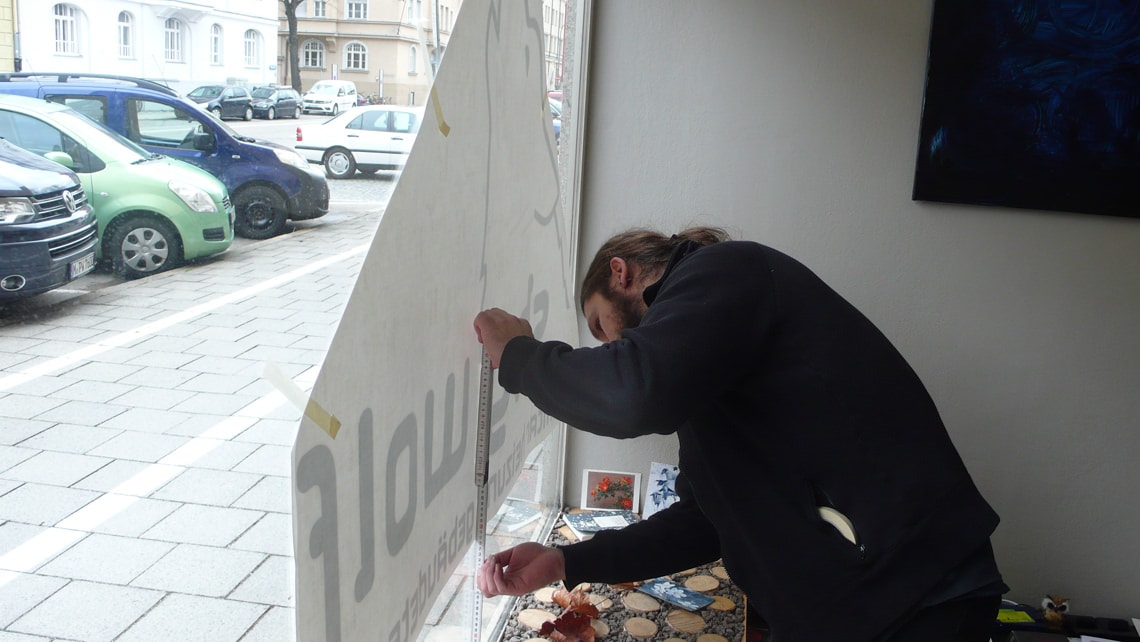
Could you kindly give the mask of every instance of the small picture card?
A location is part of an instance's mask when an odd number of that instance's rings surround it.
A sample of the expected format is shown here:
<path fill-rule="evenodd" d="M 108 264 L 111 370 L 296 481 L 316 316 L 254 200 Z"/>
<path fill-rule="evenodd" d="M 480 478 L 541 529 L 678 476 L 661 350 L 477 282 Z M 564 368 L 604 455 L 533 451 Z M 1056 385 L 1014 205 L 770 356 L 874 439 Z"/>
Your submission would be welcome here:
<path fill-rule="evenodd" d="M 638 513 L 640 501 L 640 473 L 635 473 L 585 469 L 583 475 L 582 497 L 580 506 L 585 509 L 606 510 L 626 510 Z"/>
<path fill-rule="evenodd" d="M 713 598 L 665 578 L 659 578 L 647 581 L 637 587 L 637 590 L 689 611 L 697 611 L 713 603 Z"/>
<path fill-rule="evenodd" d="M 675 490 L 675 481 L 679 473 L 679 467 L 675 465 L 652 462 L 647 485 L 646 505 L 643 514 L 643 518 L 647 518 L 651 515 L 678 501 L 679 498 Z"/>
<path fill-rule="evenodd" d="M 603 530 L 621 529 L 640 520 L 637 514 L 630 511 L 586 510 L 586 511 L 567 513 L 563 514 L 563 520 L 576 531 L 583 533 L 593 533 Z"/>

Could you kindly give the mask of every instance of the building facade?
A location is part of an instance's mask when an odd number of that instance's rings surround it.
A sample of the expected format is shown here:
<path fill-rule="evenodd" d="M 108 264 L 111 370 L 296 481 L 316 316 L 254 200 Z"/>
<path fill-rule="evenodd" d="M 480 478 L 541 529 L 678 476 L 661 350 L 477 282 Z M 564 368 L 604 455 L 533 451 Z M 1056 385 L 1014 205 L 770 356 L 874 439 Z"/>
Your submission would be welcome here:
<path fill-rule="evenodd" d="M 23 72 L 115 73 L 165 82 L 181 92 L 205 83 L 226 83 L 247 85 L 271 83 L 276 79 L 278 0 L 67 0 L 61 3 L 50 0 L 17 0 L 16 58 L 21 59 Z"/>
<path fill-rule="evenodd" d="M 16 70 L 16 42 L 15 35 L 16 31 L 15 0 L 0 0 L 0 72 L 10 72 Z"/>
<path fill-rule="evenodd" d="M 352 80 L 359 94 L 392 104 L 423 105 L 433 78 L 433 65 L 438 63 L 437 48 L 441 58 L 463 0 L 304 0 L 297 8 L 297 43 L 302 92 L 321 79 Z M 287 21 L 281 8 L 277 81 L 282 84 L 291 84 Z"/>

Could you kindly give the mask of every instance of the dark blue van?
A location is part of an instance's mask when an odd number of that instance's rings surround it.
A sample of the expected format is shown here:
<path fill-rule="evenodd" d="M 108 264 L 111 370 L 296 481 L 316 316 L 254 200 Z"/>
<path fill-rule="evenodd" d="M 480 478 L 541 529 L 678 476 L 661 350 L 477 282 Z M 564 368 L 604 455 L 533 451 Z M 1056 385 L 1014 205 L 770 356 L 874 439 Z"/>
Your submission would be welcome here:
<path fill-rule="evenodd" d="M 0 137 L 0 304 L 55 289 L 91 271 L 95 266 L 95 250 L 98 242 L 96 218 L 77 175 L 63 166 L 10 143 Z"/>
<path fill-rule="evenodd" d="M 282 233 L 287 219 L 302 220 L 321 217 L 328 212 L 329 188 L 323 173 L 310 169 L 309 163 L 294 150 L 281 145 L 244 136 L 168 87 L 144 79 L 98 74 L 53 74 L 24 72 L 0 74 L 0 92 L 41 98 L 66 105 L 105 125 L 145 148 L 201 167 L 221 180 L 228 189 L 236 212 L 235 233 L 246 238 L 263 239 Z"/>

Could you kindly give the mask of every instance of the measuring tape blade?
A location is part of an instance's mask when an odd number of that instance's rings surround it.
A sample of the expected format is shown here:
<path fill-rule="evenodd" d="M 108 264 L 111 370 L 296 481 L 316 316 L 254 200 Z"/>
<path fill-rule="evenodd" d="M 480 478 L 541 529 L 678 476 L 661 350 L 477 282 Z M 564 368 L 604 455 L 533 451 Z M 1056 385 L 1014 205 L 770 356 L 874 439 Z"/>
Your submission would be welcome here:
<path fill-rule="evenodd" d="M 477 423 L 475 457 L 475 483 L 477 491 L 476 524 L 473 567 L 473 616 L 475 624 L 472 628 L 472 641 L 479 642 L 482 625 L 483 597 L 474 579 L 486 557 L 486 540 L 488 501 L 488 492 L 487 483 L 489 463 L 489 438 L 491 427 L 491 411 L 493 387 L 493 372 L 489 355 L 483 351 L 479 385 L 479 399 Z"/>

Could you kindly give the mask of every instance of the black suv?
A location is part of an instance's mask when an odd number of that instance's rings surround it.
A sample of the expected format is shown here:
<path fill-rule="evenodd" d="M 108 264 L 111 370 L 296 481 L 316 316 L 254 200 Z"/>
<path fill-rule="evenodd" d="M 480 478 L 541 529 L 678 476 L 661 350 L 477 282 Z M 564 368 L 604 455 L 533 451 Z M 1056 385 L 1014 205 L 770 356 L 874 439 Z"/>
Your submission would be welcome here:
<path fill-rule="evenodd" d="M 61 286 L 93 269 L 95 265 L 95 252 L 98 241 L 96 218 L 77 176 L 61 165 L 0 139 L 0 303 L 38 294 Z"/>
<path fill-rule="evenodd" d="M 196 88 L 187 94 L 187 98 L 202 105 L 208 111 L 219 119 L 230 118 L 240 118 L 247 121 L 251 120 L 253 116 L 252 97 L 249 91 L 243 87 L 237 86 L 215 85 L 205 85 Z"/>
<path fill-rule="evenodd" d="M 323 174 L 310 168 L 308 161 L 293 149 L 278 144 L 241 135 L 225 123 L 206 114 L 197 106 L 167 87 L 144 79 L 100 74 L 24 73 L 0 73 L 0 92 L 44 99 L 69 106 L 147 149 L 200 167 L 221 180 L 229 191 L 236 212 L 235 233 L 246 238 L 265 239 L 285 231 L 286 219 L 299 220 L 313 219 L 326 215 L 329 205 L 329 187 Z"/>

